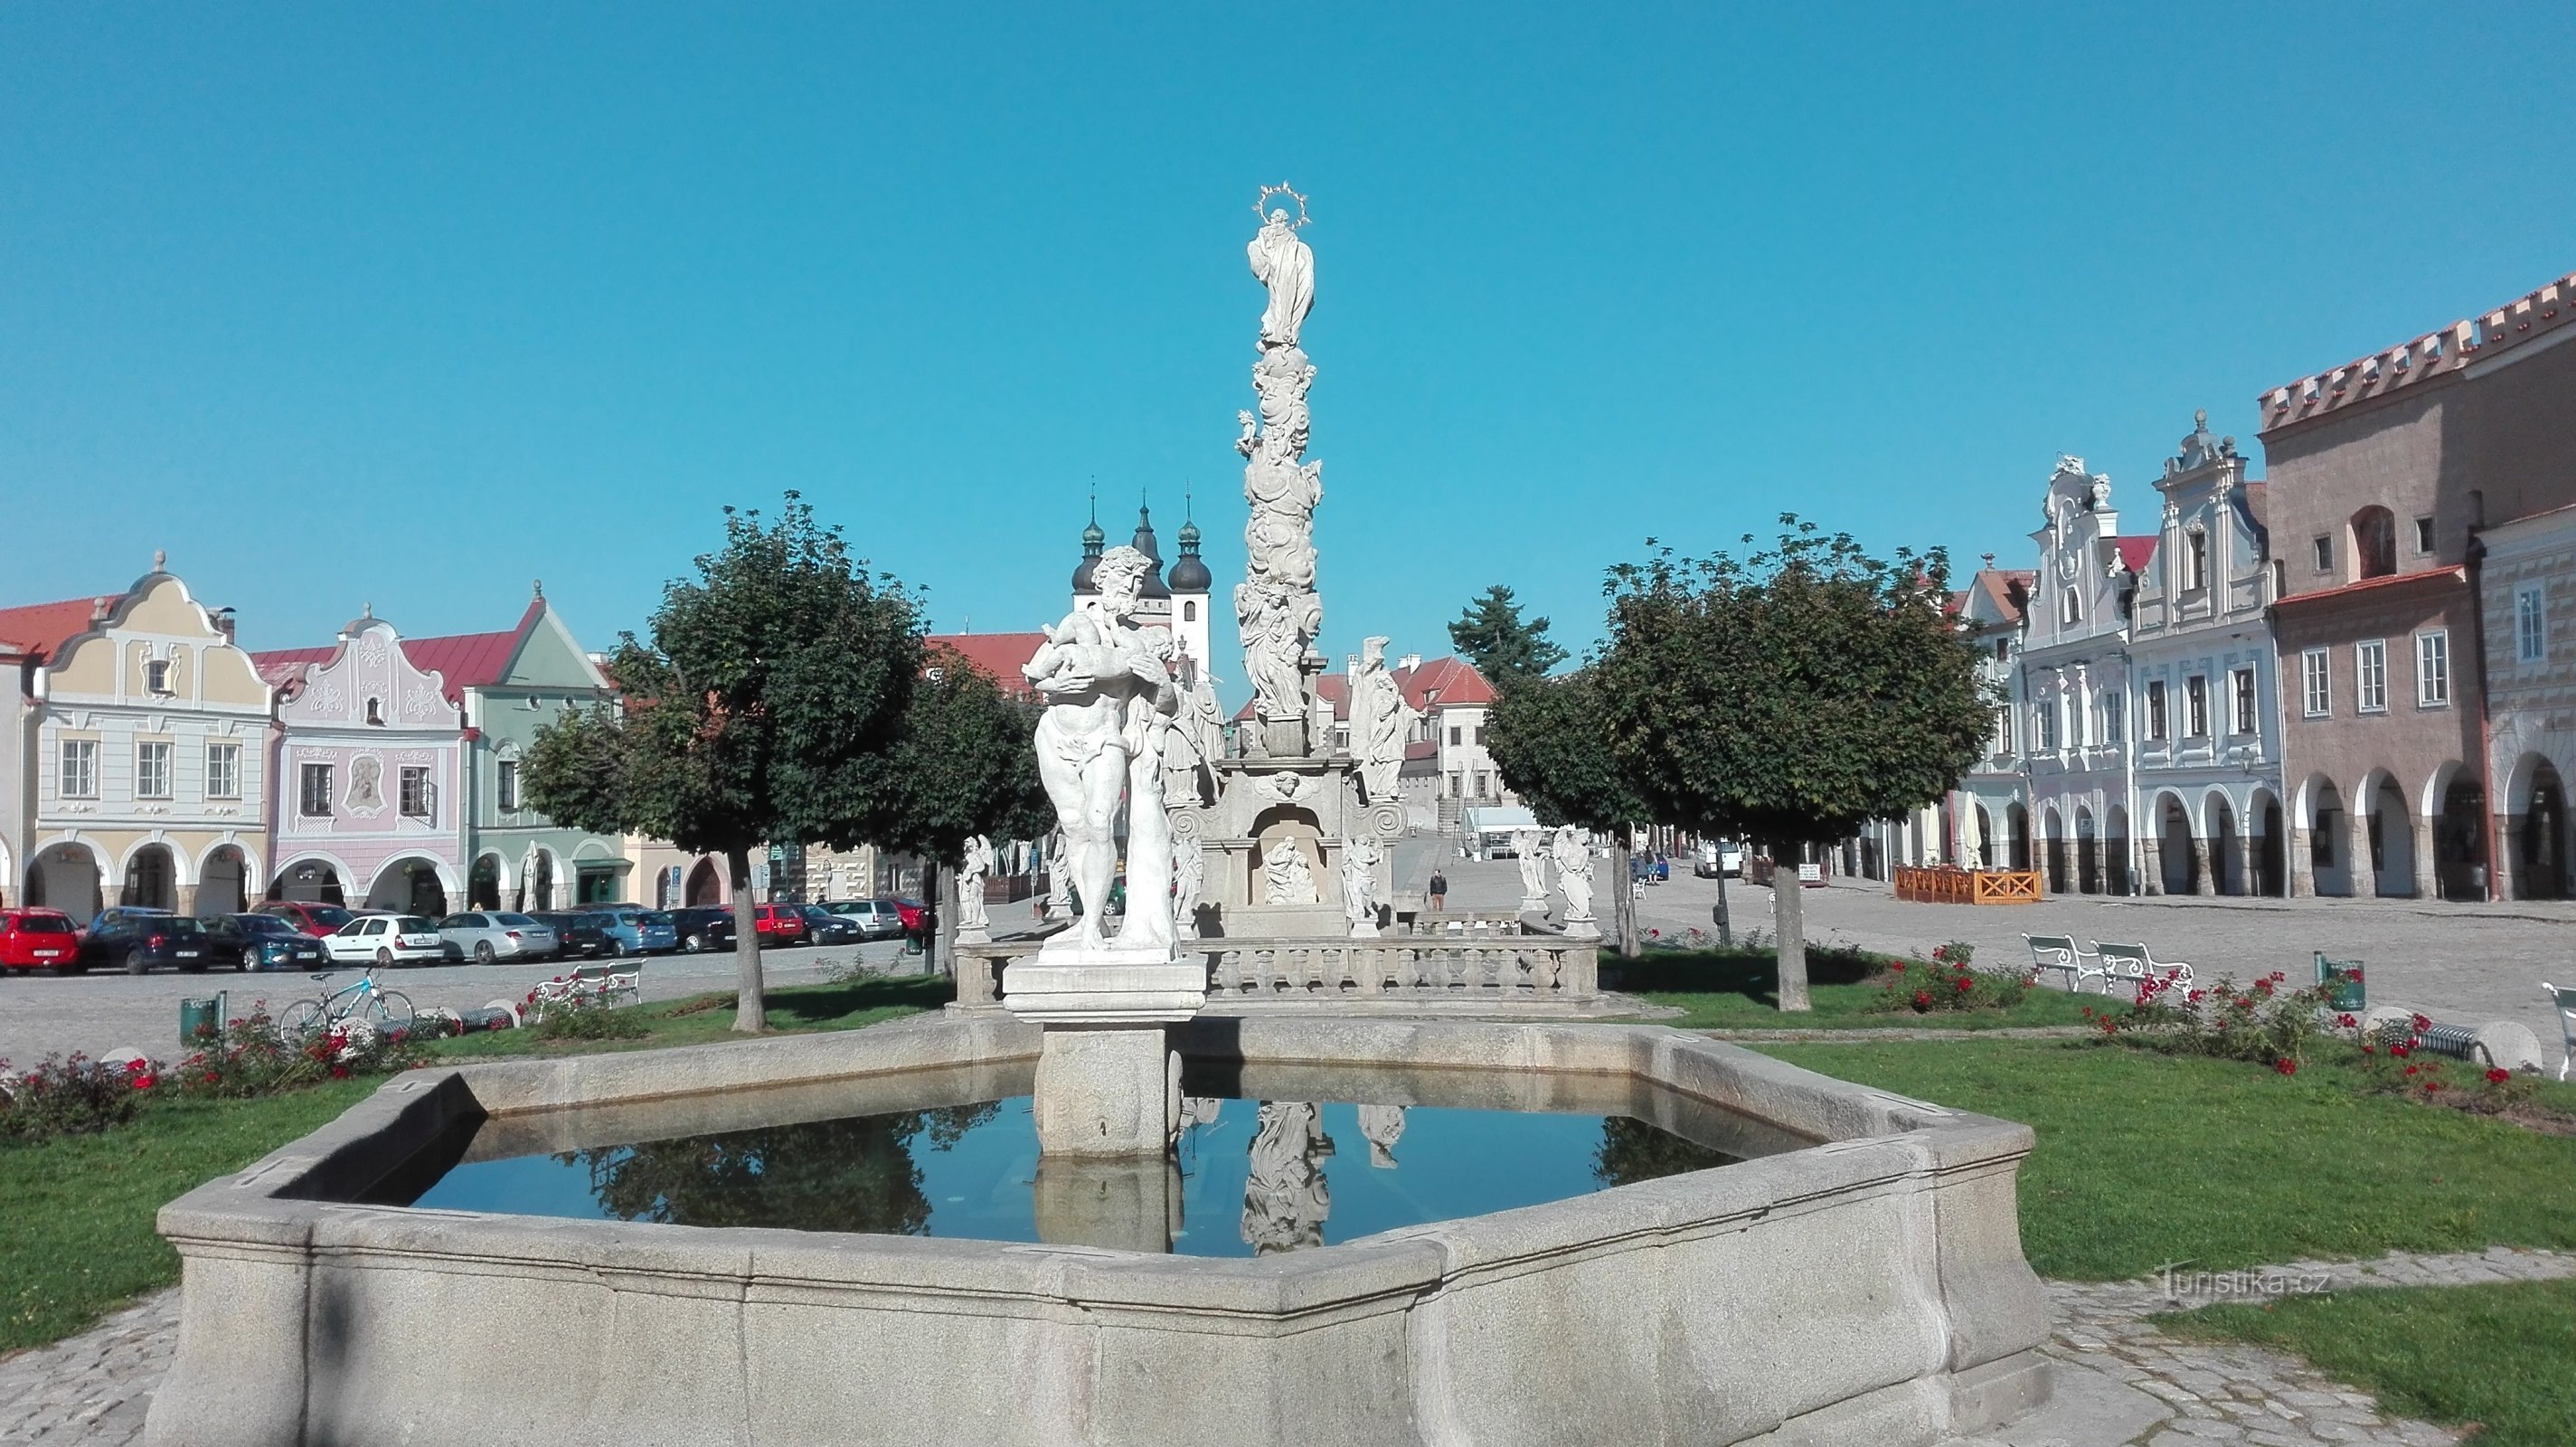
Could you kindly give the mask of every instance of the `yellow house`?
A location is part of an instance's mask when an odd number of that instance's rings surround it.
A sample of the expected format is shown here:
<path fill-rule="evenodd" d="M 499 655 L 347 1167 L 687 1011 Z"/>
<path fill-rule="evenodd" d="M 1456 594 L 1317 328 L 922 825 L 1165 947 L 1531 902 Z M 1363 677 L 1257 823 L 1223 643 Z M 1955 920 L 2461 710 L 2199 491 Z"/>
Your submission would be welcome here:
<path fill-rule="evenodd" d="M 202 607 L 156 553 L 153 569 L 122 594 L 0 610 L 0 649 L 21 657 L 20 757 L 27 762 L 19 787 L 16 836 L 0 846 L 11 894 L 26 903 L 59 908 L 84 923 L 109 902 L 208 915 L 239 911 L 260 896 L 264 880 L 271 693 L 233 637 L 230 617 Z"/>

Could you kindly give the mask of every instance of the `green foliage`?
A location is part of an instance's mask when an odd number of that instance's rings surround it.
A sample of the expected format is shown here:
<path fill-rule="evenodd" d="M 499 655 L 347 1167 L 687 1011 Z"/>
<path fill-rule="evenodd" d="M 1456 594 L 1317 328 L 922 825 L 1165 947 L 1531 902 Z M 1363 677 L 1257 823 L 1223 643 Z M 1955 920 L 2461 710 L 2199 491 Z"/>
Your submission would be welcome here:
<path fill-rule="evenodd" d="M 608 1211 L 623 1219 L 709 1227 L 756 1227 L 832 1232 L 926 1235 L 931 1209 L 914 1156 L 916 1143 L 945 1151 L 973 1127 L 998 1114 L 997 1102 L 977 1105 L 802 1123 L 568 1153 L 562 1159 L 588 1164 L 595 1196 Z"/>
<path fill-rule="evenodd" d="M 1736 1158 L 1631 1117 L 1613 1116 L 1603 1119 L 1603 1139 L 1595 1151 L 1593 1173 L 1596 1180 L 1609 1188 L 1732 1163 Z"/>
<path fill-rule="evenodd" d="M 2558 1281 L 2361 1290 L 2331 1295 L 2292 1296 L 2264 1305 L 2228 1305 L 2158 1316 L 2155 1323 L 2171 1335 L 2197 1340 L 2250 1342 L 2296 1353 L 2336 1381 L 2360 1386 L 2378 1398 L 2381 1410 L 2449 1425 L 2480 1424 L 2473 1437 L 2479 1447 L 2564 1447 L 2576 1425 L 2576 1281 Z"/>
<path fill-rule="evenodd" d="M 1777 845 L 1820 843 L 1846 838 L 1869 820 L 1893 816 L 1938 799 L 1978 756 L 1991 729 L 1992 702 L 1978 676 L 1978 650 L 1945 611 L 1947 560 L 1941 549 L 1874 560 L 1847 535 L 1822 536 L 1813 525 L 1784 514 L 1788 529 L 1771 551 L 1680 560 L 1667 549 L 1647 562 L 1611 569 L 1609 644 L 1596 664 L 1616 764 L 1655 820 L 1712 837 L 1747 837 Z"/>
<path fill-rule="evenodd" d="M 75 1051 L 70 1057 L 47 1056 L 22 1076 L 8 1078 L 5 1061 L 0 1061 L 0 1142 L 43 1139 L 66 1135 L 98 1133 L 132 1120 L 158 1079 L 149 1062 L 139 1060 L 130 1065 L 108 1065 Z"/>
<path fill-rule="evenodd" d="M 1460 618 L 1448 625 L 1452 644 L 1499 691 L 1523 680 L 1542 677 L 1568 657 L 1566 651 L 1546 637 L 1551 621 L 1545 618 L 1524 621 L 1511 588 L 1497 583 L 1467 605 Z"/>
<path fill-rule="evenodd" d="M 1567 676 L 1526 678 L 1501 692 L 1487 715 L 1485 743 L 1508 787 L 1528 804 L 1543 824 L 1566 825 L 1620 835 L 1649 816 L 1617 765 L 1612 749 L 1598 671 L 1587 667 Z"/>
<path fill-rule="evenodd" d="M 755 511 L 726 510 L 726 546 L 696 559 L 697 578 L 672 581 L 651 623 L 650 647 L 626 634 L 608 667 L 623 704 L 573 715 L 539 732 L 524 768 L 529 803 L 561 823 L 597 832 L 642 832 L 692 852 L 734 853 L 772 842 L 824 842 L 846 848 L 885 833 L 892 758 L 924 661 L 917 604 L 891 575 L 868 576 L 835 529 L 822 528 L 793 491 L 774 526 Z"/>
<path fill-rule="evenodd" d="M 979 834 L 997 838 L 1038 838 L 1054 827 L 1053 811 L 1038 775 L 1033 741 L 1037 707 L 1006 696 L 995 682 L 949 651 L 937 650 L 930 658 L 931 668 L 915 686 L 887 776 L 888 797 L 882 800 L 874 843 L 956 868 L 962 864 L 965 840 Z"/>

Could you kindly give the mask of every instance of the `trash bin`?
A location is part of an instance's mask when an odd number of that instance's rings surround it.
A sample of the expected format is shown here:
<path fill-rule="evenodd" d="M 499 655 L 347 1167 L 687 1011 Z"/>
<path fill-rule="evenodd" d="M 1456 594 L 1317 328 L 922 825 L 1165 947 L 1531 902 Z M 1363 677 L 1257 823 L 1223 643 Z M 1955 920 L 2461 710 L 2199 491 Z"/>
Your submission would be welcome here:
<path fill-rule="evenodd" d="M 2331 990 L 2330 1007 L 2338 1011 L 2358 1015 L 2367 1010 L 2366 985 L 2361 961 L 2331 961 L 2320 952 L 2315 952 L 2316 983 Z"/>
<path fill-rule="evenodd" d="M 199 1043 L 198 1034 L 200 1029 L 220 1033 L 223 1022 L 221 996 L 184 998 L 179 1001 L 179 1036 L 182 1047 L 193 1048 Z"/>

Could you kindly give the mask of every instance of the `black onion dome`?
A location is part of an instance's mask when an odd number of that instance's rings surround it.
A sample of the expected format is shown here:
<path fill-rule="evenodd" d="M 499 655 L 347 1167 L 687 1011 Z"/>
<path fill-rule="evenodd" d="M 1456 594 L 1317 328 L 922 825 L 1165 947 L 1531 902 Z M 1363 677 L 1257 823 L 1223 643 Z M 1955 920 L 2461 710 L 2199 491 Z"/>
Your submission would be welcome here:
<path fill-rule="evenodd" d="M 1157 539 L 1150 521 L 1150 509 L 1140 506 L 1138 525 L 1130 544 L 1144 555 L 1152 565 L 1141 580 L 1140 596 L 1146 598 L 1170 598 L 1171 591 L 1164 581 L 1162 560 Z"/>
<path fill-rule="evenodd" d="M 1177 593 L 1205 594 L 1212 588 L 1212 575 L 1199 556 L 1201 534 L 1193 521 L 1186 521 L 1178 534 L 1180 557 L 1170 568 L 1168 579 L 1170 591 Z"/>
<path fill-rule="evenodd" d="M 1078 594 L 1087 594 L 1095 591 L 1093 579 L 1094 570 L 1104 550 L 1105 534 L 1095 520 L 1087 525 L 1082 534 L 1083 555 L 1071 578 L 1072 591 Z"/>

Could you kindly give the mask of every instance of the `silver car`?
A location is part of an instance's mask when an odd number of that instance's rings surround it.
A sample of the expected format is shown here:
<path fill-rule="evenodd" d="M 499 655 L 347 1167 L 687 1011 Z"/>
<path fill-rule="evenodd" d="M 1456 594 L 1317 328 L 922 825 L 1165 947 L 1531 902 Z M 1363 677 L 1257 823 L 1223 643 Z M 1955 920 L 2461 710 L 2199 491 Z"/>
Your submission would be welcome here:
<path fill-rule="evenodd" d="M 499 912 L 472 912 L 447 916 L 438 922 L 438 931 L 451 957 L 486 965 L 506 960 L 544 959 L 556 954 L 560 945 L 556 934 L 550 927 L 523 914 Z"/>

